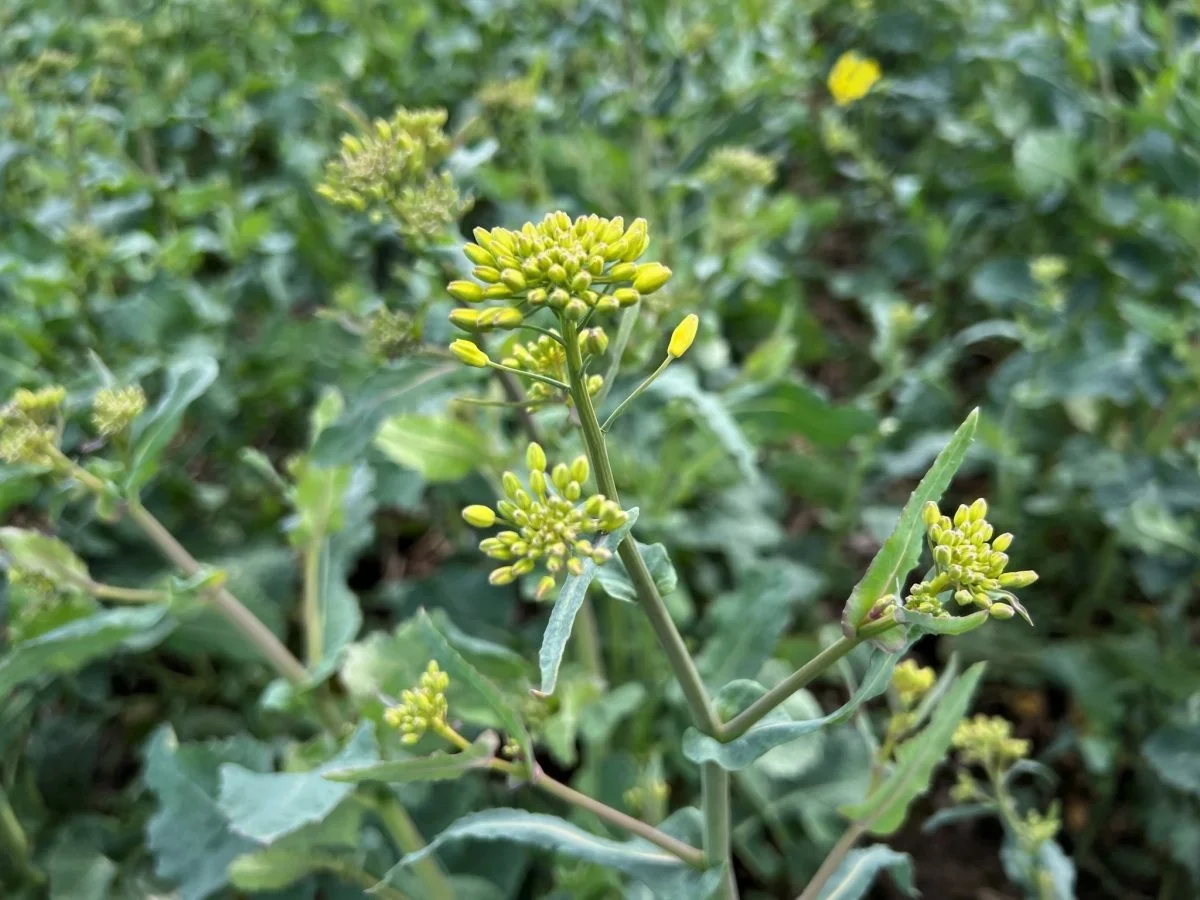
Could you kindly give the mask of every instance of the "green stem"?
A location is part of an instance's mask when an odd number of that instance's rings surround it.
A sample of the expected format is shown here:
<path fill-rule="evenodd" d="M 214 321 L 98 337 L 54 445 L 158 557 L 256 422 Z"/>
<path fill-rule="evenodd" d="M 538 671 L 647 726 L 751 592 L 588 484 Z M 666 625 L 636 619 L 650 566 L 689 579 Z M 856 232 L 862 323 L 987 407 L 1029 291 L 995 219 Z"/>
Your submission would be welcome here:
<path fill-rule="evenodd" d="M 0 850 L 12 863 L 14 872 L 30 882 L 40 885 L 45 881 L 44 875 L 34 867 L 30 859 L 30 844 L 27 836 L 9 802 L 5 790 L 0 786 Z"/>
<path fill-rule="evenodd" d="M 720 728 L 718 736 L 724 742 L 732 741 L 740 736 L 785 700 L 808 684 L 865 640 L 876 636 L 896 626 L 894 620 L 889 615 L 861 627 L 853 639 L 843 636 L 826 648 Z"/>
<path fill-rule="evenodd" d="M 307 663 L 310 670 L 315 668 L 321 661 L 324 643 L 320 603 L 321 563 L 323 544 L 323 536 L 319 533 L 312 536 L 304 551 L 303 615 Z"/>
<path fill-rule="evenodd" d="M 816 900 L 830 878 L 845 858 L 869 827 L 867 819 L 851 824 L 831 850 L 797 900 Z"/>
<path fill-rule="evenodd" d="M 99 599 L 117 602 L 136 603 L 151 603 L 167 601 L 168 597 L 166 592 L 155 590 L 123 587 L 96 582 L 85 576 L 75 577 L 67 576 L 71 581 L 93 596 Z"/>
<path fill-rule="evenodd" d="M 581 662 L 589 673 L 601 682 L 605 681 L 605 666 L 599 636 L 599 628 L 594 606 L 586 597 L 578 612 L 576 624 Z"/>
<path fill-rule="evenodd" d="M 525 371 L 501 364 L 489 360 L 488 365 L 497 371 L 504 372 L 542 382 L 564 392 L 570 390 L 568 385 L 556 379 L 533 372 Z"/>
<path fill-rule="evenodd" d="M 675 357 L 668 356 L 657 369 L 637 386 L 617 407 L 601 426 L 601 432 L 607 432 L 612 424 L 638 396 L 640 396 L 667 368 Z"/>
<path fill-rule="evenodd" d="M 212 593 L 212 602 L 216 609 L 254 645 L 281 675 L 294 685 L 302 685 L 308 680 L 308 674 L 304 667 L 273 633 L 228 590 L 221 588 Z M 199 563 L 136 498 L 128 502 L 127 508 L 130 516 L 167 559 L 188 576 L 195 576 L 202 569 Z"/>
<path fill-rule="evenodd" d="M 390 792 L 372 799 L 371 805 L 398 848 L 406 855 L 419 851 L 425 847 L 425 841 L 405 809 Z M 414 864 L 413 870 L 425 889 L 422 900 L 455 900 L 455 890 L 435 858 L 427 857 Z"/>
<path fill-rule="evenodd" d="M 385 900 L 411 900 L 408 896 L 401 891 L 384 883 L 378 878 L 344 860 L 323 854 L 316 854 L 312 859 L 313 868 L 336 876 L 346 881 L 357 885 Z"/>
<path fill-rule="evenodd" d="M 737 885 L 732 873 L 730 780 L 729 773 L 718 764 L 710 762 L 703 765 L 701 773 L 702 779 L 702 801 L 704 820 L 704 853 L 707 866 L 725 866 L 725 874 L 717 896 L 722 900 L 737 900 Z"/>

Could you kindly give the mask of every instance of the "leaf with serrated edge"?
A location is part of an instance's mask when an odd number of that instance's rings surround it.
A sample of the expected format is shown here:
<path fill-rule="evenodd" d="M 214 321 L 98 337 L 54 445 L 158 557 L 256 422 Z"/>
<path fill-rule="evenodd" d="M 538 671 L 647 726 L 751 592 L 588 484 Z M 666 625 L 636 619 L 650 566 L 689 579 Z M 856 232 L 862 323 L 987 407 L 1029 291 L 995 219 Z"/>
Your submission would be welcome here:
<path fill-rule="evenodd" d="M 683 753 L 690 761 L 697 764 L 714 762 L 728 770 L 735 771 L 745 768 L 772 749 L 809 733 L 847 721 L 861 704 L 880 695 L 887 689 L 894 666 L 903 653 L 887 653 L 877 649 L 873 654 L 867 671 L 858 689 L 844 706 L 822 718 L 796 721 L 791 719 L 783 709 L 778 707 L 736 739 L 724 744 L 690 726 L 683 738 Z M 766 691 L 756 681 L 733 681 L 724 687 L 717 697 L 718 705 L 736 703 L 738 708 L 743 708 Z"/>
<path fill-rule="evenodd" d="M 516 809 L 498 808 L 468 815 L 453 823 L 421 850 L 407 855 L 384 876 L 384 883 L 389 883 L 400 871 L 425 858 L 445 843 L 462 839 L 507 841 L 550 851 L 618 871 L 644 884 L 665 900 L 702 900 L 710 896 L 722 874 L 721 868 L 699 871 L 661 849 L 640 840 L 621 842 L 593 835 L 558 817 Z"/>
<path fill-rule="evenodd" d="M 597 572 L 598 566 L 591 559 L 585 559 L 582 574 L 568 576 L 559 592 L 545 630 L 539 656 L 541 675 L 541 689 L 535 693 L 544 696 L 554 693 L 562 658 L 576 617 L 586 597 L 587 591 Z M 628 521 L 614 532 L 600 537 L 596 542 L 596 547 L 615 548 L 631 530 L 638 516 L 639 510 L 634 508 L 627 511 Z"/>
<path fill-rule="evenodd" d="M 853 635 L 879 599 L 897 582 L 903 580 L 919 559 L 922 546 L 921 534 L 923 527 L 921 512 L 925 502 L 939 500 L 960 466 L 973 439 L 978 423 L 979 410 L 974 409 L 940 453 L 907 502 L 895 528 L 873 559 L 866 573 L 848 598 L 842 618 L 843 631 L 849 636 Z"/>
<path fill-rule="evenodd" d="M 965 672 L 948 691 L 934 712 L 929 725 L 917 735 L 901 744 L 896 751 L 896 764 L 881 785 L 861 803 L 844 807 L 839 811 L 850 819 L 867 823 L 869 833 L 880 837 L 894 833 L 903 823 L 910 803 L 928 789 L 934 770 L 945 756 L 956 728 L 968 711 L 977 685 L 984 671 L 986 663 L 977 663 Z"/>
<path fill-rule="evenodd" d="M 451 646 L 434 624 L 425 610 L 421 609 L 417 615 L 418 632 L 432 654 L 442 665 L 451 679 L 458 679 L 478 694 L 493 711 L 508 733 L 509 739 L 518 742 L 530 771 L 535 771 L 536 765 L 532 750 L 532 740 L 521 718 L 505 700 L 499 689 L 476 669 Z"/>
<path fill-rule="evenodd" d="M 330 770 L 323 773 L 325 778 L 336 782 L 358 783 L 370 781 L 396 784 L 423 781 L 455 780 L 469 770 L 484 767 L 493 758 L 499 746 L 499 740 L 495 732 L 487 731 L 480 735 L 468 748 L 456 753 L 436 752 L 430 755 L 376 763 L 369 765 Z"/>

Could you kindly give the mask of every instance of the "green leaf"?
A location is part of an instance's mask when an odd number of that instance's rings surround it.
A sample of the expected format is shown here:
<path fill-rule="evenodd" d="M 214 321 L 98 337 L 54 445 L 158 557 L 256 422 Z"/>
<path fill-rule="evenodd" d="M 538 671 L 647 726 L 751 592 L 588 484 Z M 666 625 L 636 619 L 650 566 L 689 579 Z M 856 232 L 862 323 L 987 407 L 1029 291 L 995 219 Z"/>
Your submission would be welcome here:
<path fill-rule="evenodd" d="M 416 471 L 427 481 L 432 483 L 458 480 L 468 475 L 487 459 L 485 450 L 486 442 L 482 434 L 467 424 L 447 418 L 424 415 L 406 414 L 393 417 L 384 422 L 373 443 L 384 455 L 397 464 Z"/>
<path fill-rule="evenodd" d="M 784 382 L 744 400 L 735 409 L 738 419 L 750 433 L 761 441 L 791 441 L 798 434 L 815 444 L 832 448 L 843 447 L 854 437 L 870 432 L 875 426 L 875 417 L 869 412 L 854 406 L 834 404 L 808 386 L 797 382 Z"/>
<path fill-rule="evenodd" d="M 1014 146 L 1014 161 L 1017 183 L 1027 196 L 1036 199 L 1062 191 L 1077 178 L 1078 166 L 1074 140 L 1066 132 L 1051 130 L 1038 130 L 1026 133 L 1019 138 Z"/>
<path fill-rule="evenodd" d="M 322 542 L 319 561 L 318 611 L 321 623 L 322 651 L 321 659 L 312 672 L 312 683 L 318 683 L 333 674 L 341 663 L 343 653 L 356 637 L 362 625 L 362 612 L 356 595 L 350 589 L 347 583 L 348 574 L 344 563 L 335 556 L 332 540 L 327 539 Z"/>
<path fill-rule="evenodd" d="M 976 431 L 979 413 L 977 409 L 972 411 L 937 457 L 907 502 L 891 535 L 876 554 L 862 579 L 854 589 L 847 601 L 842 618 L 843 631 L 849 636 L 853 635 L 879 599 L 885 594 L 896 589 L 895 585 L 903 580 L 919 560 L 923 542 L 922 508 L 926 502 L 939 500 L 962 463 Z"/>
<path fill-rule="evenodd" d="M 150 480 L 156 472 L 160 456 L 181 425 L 184 413 L 188 406 L 205 392 L 217 377 L 219 365 L 211 356 L 196 355 L 183 358 L 171 364 L 167 371 L 165 389 L 157 405 L 139 417 L 132 427 L 132 450 L 125 487 L 127 492 L 136 491 Z"/>
<path fill-rule="evenodd" d="M 729 455 L 734 459 L 743 475 L 748 481 L 757 482 L 760 477 L 756 462 L 756 453 L 720 397 L 705 390 L 699 384 L 696 373 L 690 367 L 677 365 L 672 367 L 653 383 L 649 390 L 657 393 L 668 399 L 684 400 L 693 406 Z"/>
<path fill-rule="evenodd" d="M 1164 783 L 1200 798 L 1200 725 L 1187 726 L 1167 725 L 1155 731 L 1142 746 L 1143 755 Z"/>
<path fill-rule="evenodd" d="M 678 577 L 669 557 L 666 547 L 661 543 L 647 545 L 635 541 L 637 547 L 661 596 L 667 596 L 677 588 Z M 609 597 L 631 603 L 637 603 L 636 592 L 620 557 L 615 557 L 596 571 L 596 581 Z"/>
<path fill-rule="evenodd" d="M 742 579 L 736 589 L 719 597 L 711 606 L 706 619 L 711 636 L 696 659 L 697 667 L 707 684 L 714 687 L 736 680 L 755 676 L 776 645 L 791 618 L 792 612 L 816 596 L 824 584 L 823 578 L 813 570 L 801 564 L 779 559 L 762 561 Z"/>
<path fill-rule="evenodd" d="M 381 424 L 390 416 L 412 410 L 429 391 L 431 383 L 461 369 L 456 365 L 431 368 L 425 363 L 414 360 L 403 360 L 371 376 L 361 388 L 351 396 L 345 411 L 334 424 L 328 426 L 319 435 L 310 454 L 311 460 L 318 465 L 334 465 L 352 462 L 359 458 L 375 438 Z"/>
<path fill-rule="evenodd" d="M 418 631 L 429 650 L 453 680 L 457 679 L 468 686 L 486 702 L 506 731 L 510 740 L 516 741 L 521 748 L 530 771 L 536 771 L 536 762 L 533 756 L 532 740 L 522 720 L 495 685 L 486 678 L 455 650 L 437 628 L 423 608 L 417 615 Z"/>
<path fill-rule="evenodd" d="M 311 824 L 324 820 L 353 790 L 352 786 L 327 780 L 324 776 L 327 772 L 374 763 L 379 759 L 373 724 L 367 721 L 359 726 L 341 751 L 326 763 L 306 772 L 260 773 L 230 762 L 220 767 L 219 808 L 227 819 L 233 832 L 261 844 L 271 844 Z"/>
<path fill-rule="evenodd" d="M 1032 854 L 1008 833 L 999 855 L 1008 880 L 1026 889 L 1028 896 L 1036 896 L 1042 900 L 1076 900 L 1076 872 L 1074 863 L 1055 840 L 1043 841 Z"/>
<path fill-rule="evenodd" d="M 582 574 L 568 576 L 559 592 L 544 633 L 539 654 L 539 661 L 541 673 L 541 687 L 538 693 L 544 696 L 554 692 L 562 659 L 576 616 L 586 599 L 587 591 L 599 568 L 590 558 L 584 561 Z M 634 508 L 627 511 L 628 519 L 625 524 L 610 534 L 603 535 L 596 542 L 596 546 L 615 549 L 630 531 L 637 519 L 639 510 Z"/>
<path fill-rule="evenodd" d="M 79 580 L 88 580 L 88 571 L 84 562 L 61 540 L 35 531 L 12 527 L 0 528 L 0 546 L 9 558 L 11 567 L 39 574 L 57 583 L 76 584 Z"/>
<path fill-rule="evenodd" d="M 233 761 L 262 767 L 269 764 L 269 754 L 247 741 L 180 746 L 173 731 L 164 725 L 150 738 L 146 752 L 145 783 L 158 799 L 158 808 L 147 823 L 147 843 L 155 858 L 155 873 L 177 886 L 179 900 L 204 900 L 227 885 L 229 864 L 238 856 L 256 849 L 256 843 L 232 832 L 216 801 L 216 771 L 223 761 Z"/>
<path fill-rule="evenodd" d="M 880 786 L 862 802 L 841 809 L 842 814 L 853 820 L 866 823 L 870 834 L 881 836 L 892 834 L 902 826 L 911 802 L 928 790 L 934 771 L 946 754 L 955 730 L 968 711 L 976 688 L 985 668 L 986 663 L 978 663 L 966 671 L 950 688 L 933 713 L 929 725 L 917 735 L 901 744 L 896 751 L 896 764 Z"/>
<path fill-rule="evenodd" d="M 730 771 L 742 770 L 771 750 L 807 734 L 846 722 L 863 703 L 886 692 L 892 671 L 904 651 L 893 653 L 875 650 L 861 684 L 846 704 L 824 717 L 806 720 L 793 720 L 784 707 L 777 707 L 739 737 L 724 744 L 690 726 L 684 734 L 683 751 L 686 758 L 697 764 L 713 762 Z M 754 681 L 740 680 L 726 685 L 716 696 L 717 707 L 725 714 L 724 719 L 744 709 L 767 692 L 763 686 Z"/>
<path fill-rule="evenodd" d="M 106 609 L 25 641 L 0 658 L 0 696 L 4 696 L 16 686 L 37 676 L 72 672 L 97 659 L 106 658 L 120 651 L 139 652 L 158 644 L 175 625 L 163 608 L 155 606 L 126 609 Z"/>
<path fill-rule="evenodd" d="M 292 536 L 295 545 L 304 545 L 316 536 L 338 531 L 343 527 L 343 500 L 349 487 L 353 470 L 351 466 L 324 467 L 313 465 L 306 465 L 294 489 L 294 504 L 299 517 L 298 525 Z"/>
<path fill-rule="evenodd" d="M 234 887 L 248 891 L 280 890 L 311 873 L 336 867 L 338 852 L 354 851 L 359 845 L 364 806 L 353 798 L 341 803 L 326 819 L 305 826 L 265 848 L 239 856 L 232 863 L 229 870 L 230 881 Z"/>
<path fill-rule="evenodd" d="M 818 896 L 818 900 L 857 900 L 865 896 L 880 873 L 888 870 L 897 888 L 907 896 L 914 897 L 919 895 L 913 880 L 912 858 L 885 845 L 879 844 L 850 851 L 835 871 Z"/>
<path fill-rule="evenodd" d="M 986 609 L 966 615 L 934 616 L 904 609 L 898 605 L 895 611 L 895 620 L 909 627 L 909 635 L 925 634 L 960 635 L 978 628 L 987 622 L 990 616 Z"/>
<path fill-rule="evenodd" d="M 485 731 L 468 748 L 456 753 L 436 752 L 427 756 L 418 756 L 326 771 L 324 777 L 333 781 L 353 784 L 370 781 L 396 784 L 423 781 L 455 780 L 471 769 L 484 768 L 493 757 L 499 746 L 499 741 L 495 732 Z"/>
<path fill-rule="evenodd" d="M 405 856 L 383 879 L 387 884 L 401 871 L 427 856 L 446 843 L 467 839 L 482 841 L 505 841 L 543 849 L 620 872 L 644 884 L 665 900 L 704 900 L 714 891 L 722 874 L 720 868 L 700 872 L 677 858 L 641 840 L 619 842 L 591 834 L 556 816 L 532 813 L 519 809 L 497 808 L 465 816 L 448 827 L 422 850 Z"/>

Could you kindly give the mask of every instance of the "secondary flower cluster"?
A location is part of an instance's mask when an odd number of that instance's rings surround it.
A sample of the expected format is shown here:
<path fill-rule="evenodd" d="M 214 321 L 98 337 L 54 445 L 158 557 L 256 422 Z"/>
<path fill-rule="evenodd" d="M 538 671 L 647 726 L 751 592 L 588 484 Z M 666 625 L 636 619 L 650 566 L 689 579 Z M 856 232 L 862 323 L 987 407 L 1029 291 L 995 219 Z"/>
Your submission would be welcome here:
<path fill-rule="evenodd" d="M 418 236 L 431 236 L 460 215 L 465 206 L 449 173 L 434 171 L 451 150 L 451 142 L 442 130 L 448 117 L 444 109 L 411 110 L 400 108 L 391 120 L 378 119 L 369 124 L 364 122 L 359 135 L 343 135 L 341 155 L 326 164 L 324 181 L 315 188 L 319 194 L 334 203 L 361 212 L 368 212 L 373 222 L 381 221 L 385 212 L 391 213 L 405 232 Z"/>
<path fill-rule="evenodd" d="M 965 764 L 977 763 L 987 768 L 1004 769 L 1012 763 L 1027 756 L 1030 750 L 1029 740 L 1012 737 L 1012 724 L 1004 718 L 977 715 L 970 719 L 964 719 L 958 726 L 953 736 L 952 744 Z"/>
<path fill-rule="evenodd" d="M 1006 551 L 1014 538 L 1009 532 L 993 537 L 993 526 L 986 521 L 987 503 L 981 497 L 969 506 L 960 505 L 952 519 L 941 514 L 937 504 L 931 501 L 922 509 L 922 517 L 927 529 L 927 539 L 933 553 L 935 573 L 933 577 L 914 586 L 905 602 L 906 609 L 938 616 L 948 615 L 940 597 L 949 591 L 960 606 L 974 604 L 999 619 L 1008 619 L 1018 612 L 1028 620 L 1027 613 L 1010 589 L 1025 587 L 1037 580 L 1037 573 L 1031 570 L 1005 572 L 1009 559 Z"/>
<path fill-rule="evenodd" d="M 893 671 L 891 682 L 902 707 L 906 709 L 916 704 L 932 687 L 936 679 L 936 674 L 932 668 L 921 666 L 913 660 L 908 659 L 897 665 Z"/>
<path fill-rule="evenodd" d="M 510 351 L 511 355 L 502 359 L 502 365 L 525 372 L 542 375 L 564 382 L 568 380 L 568 373 L 565 347 L 560 340 L 544 334 L 535 341 L 515 344 Z M 603 329 L 595 327 L 581 331 L 578 337 L 581 354 L 602 355 L 610 342 Z M 531 402 L 543 402 L 552 398 L 557 390 L 544 382 L 534 381 L 527 387 L 527 396 Z M 603 377 L 597 374 L 588 377 L 587 387 L 590 394 L 595 395 L 603 385 Z"/>
<path fill-rule="evenodd" d="M 92 422 L 99 434 L 108 437 L 121 433 L 142 413 L 146 405 L 146 395 L 140 386 L 135 385 L 123 388 L 105 388 L 98 391 L 93 400 Z"/>
<path fill-rule="evenodd" d="M 11 464 L 50 465 L 58 442 L 59 431 L 58 420 L 62 404 L 66 396 L 65 388 L 57 385 L 33 391 L 19 388 L 0 410 L 0 460 Z"/>
<path fill-rule="evenodd" d="M 599 493 L 581 500 L 589 472 L 588 460 L 581 455 L 569 465 L 558 463 L 548 474 L 546 454 L 538 443 L 530 443 L 526 455 L 530 475 L 528 492 L 513 472 L 504 472 L 502 484 L 506 497 L 493 508 L 481 505 L 467 506 L 462 517 L 475 528 L 488 528 L 498 523 L 512 527 L 480 542 L 479 547 L 488 557 L 508 564 L 494 569 L 488 580 L 494 585 L 510 584 L 518 577 L 533 572 L 541 563 L 547 573 L 538 584 L 537 596 L 540 600 L 552 589 L 563 569 L 574 575 L 582 574 L 585 559 L 600 565 L 612 558 L 609 549 L 595 546 L 584 536 L 612 532 L 628 522 L 628 515 L 614 502 Z"/>
<path fill-rule="evenodd" d="M 436 732 L 446 727 L 448 706 L 445 694 L 450 684 L 448 675 L 440 670 L 436 661 L 430 661 L 417 686 L 403 691 L 398 705 L 389 708 L 385 713 L 385 720 L 402 733 L 402 742 L 409 744 L 416 743 L 431 728 Z"/>
<path fill-rule="evenodd" d="M 713 152 L 701 173 L 701 177 L 707 182 L 719 186 L 727 184 L 743 189 L 756 186 L 764 187 L 772 183 L 776 177 L 776 164 L 774 160 L 755 151 L 749 147 L 733 146 L 720 147 Z"/>
<path fill-rule="evenodd" d="M 446 287 L 450 295 L 463 302 L 478 303 L 494 299 L 508 302 L 497 313 L 487 309 L 472 320 L 458 312 L 450 318 L 465 327 L 515 327 L 528 312 L 546 306 L 578 323 L 592 311 L 609 312 L 637 303 L 641 296 L 659 290 L 671 276 L 671 270 L 657 262 L 635 264 L 649 245 L 647 222 L 640 218 L 626 227 L 622 218 L 608 219 L 593 215 L 572 219 L 562 211 L 548 214 L 539 224 L 527 223 L 519 230 L 475 228 L 476 243 L 465 244 L 464 253 L 475 266 L 472 272 L 477 281 L 455 280 Z"/>

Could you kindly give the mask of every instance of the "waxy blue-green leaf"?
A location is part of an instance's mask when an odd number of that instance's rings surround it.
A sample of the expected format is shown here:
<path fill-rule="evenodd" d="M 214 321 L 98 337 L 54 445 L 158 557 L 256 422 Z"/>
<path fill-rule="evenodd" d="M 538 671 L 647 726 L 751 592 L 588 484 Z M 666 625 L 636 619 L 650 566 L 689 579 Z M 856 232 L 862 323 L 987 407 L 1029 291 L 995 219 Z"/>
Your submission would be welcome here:
<path fill-rule="evenodd" d="M 906 853 L 902 853 L 882 844 L 878 844 L 849 851 L 818 896 L 818 900 L 858 900 L 866 895 L 877 878 L 884 871 L 888 872 L 896 886 L 905 896 L 914 897 L 920 895 L 914 883 L 912 858 Z"/>
<path fill-rule="evenodd" d="M 184 413 L 189 405 L 206 391 L 216 378 L 219 370 L 216 362 L 211 356 L 197 355 L 182 358 L 171 364 L 167 371 L 165 388 L 157 404 L 137 418 L 132 427 L 132 450 L 125 487 L 127 491 L 136 491 L 147 483 L 155 473 L 162 453 L 181 425 Z"/>
<path fill-rule="evenodd" d="M 576 617 L 586 598 L 588 589 L 599 568 L 590 558 L 583 561 L 583 571 L 578 575 L 569 575 L 560 590 L 545 629 L 539 655 L 541 678 L 540 694 L 544 696 L 554 692 L 563 655 Z M 614 550 L 632 529 L 640 510 L 634 508 L 627 511 L 628 519 L 625 524 L 612 533 L 604 535 L 595 542 L 595 546 Z"/>
<path fill-rule="evenodd" d="M 33 530 L 11 527 L 0 528 L 0 548 L 8 559 L 11 567 L 42 575 L 58 583 L 77 584 L 88 579 L 87 566 L 65 543 L 56 538 Z"/>
<path fill-rule="evenodd" d="M 987 622 L 990 616 L 986 610 L 980 610 L 967 615 L 934 616 L 904 609 L 898 606 L 895 611 L 895 620 L 909 627 L 909 635 L 926 634 L 960 635 L 978 628 Z"/>
<path fill-rule="evenodd" d="M 532 740 L 520 716 L 508 702 L 498 688 L 469 663 L 447 640 L 437 628 L 426 611 L 422 608 L 416 618 L 419 635 L 433 656 L 448 674 L 452 682 L 457 679 L 480 697 L 489 707 L 507 732 L 509 740 L 515 741 L 521 748 L 523 757 L 530 771 L 535 771 L 536 761 L 533 756 Z"/>
<path fill-rule="evenodd" d="M 661 596 L 665 597 L 677 589 L 678 577 L 669 557 L 666 547 L 661 543 L 649 545 L 636 542 L 637 547 Z M 636 591 L 621 560 L 617 555 L 609 562 L 597 568 L 595 581 L 608 596 L 625 602 L 637 603 Z M 615 548 L 615 543 L 608 546 Z"/>
<path fill-rule="evenodd" d="M 875 650 L 861 684 L 846 704 L 824 717 L 808 720 L 793 720 L 783 707 L 777 707 L 738 738 L 722 743 L 690 726 L 684 734 L 683 755 L 696 764 L 714 762 L 731 772 L 743 769 L 774 748 L 807 734 L 847 721 L 863 703 L 886 692 L 892 671 L 903 652 L 891 653 Z M 744 709 L 767 691 L 755 681 L 739 680 L 727 685 L 716 695 L 717 708 L 734 712 Z"/>
<path fill-rule="evenodd" d="M 687 365 L 674 365 L 652 384 L 649 390 L 668 399 L 681 399 L 691 404 L 728 454 L 733 458 L 742 474 L 748 481 L 757 482 L 760 476 L 756 461 L 756 453 L 720 396 L 707 391 L 700 385 L 695 371 Z"/>
<path fill-rule="evenodd" d="M 390 418 L 383 422 L 374 440 L 374 446 L 389 459 L 402 467 L 415 471 L 428 483 L 456 481 L 465 477 L 478 468 L 487 464 L 486 441 L 484 435 L 468 424 L 443 416 L 401 414 Z"/>
<path fill-rule="evenodd" d="M 419 756 L 336 769 L 329 769 L 324 772 L 324 777 L 335 782 L 358 783 L 371 781 L 396 784 L 423 781 L 455 780 L 471 769 L 482 768 L 493 758 L 499 746 L 499 740 L 494 732 L 487 731 L 483 733 L 467 748 L 455 753 L 436 752 L 427 756 Z"/>
<path fill-rule="evenodd" d="M 517 809 L 497 808 L 465 816 L 448 827 L 420 851 L 405 856 L 383 879 L 388 884 L 399 872 L 426 857 L 444 844 L 458 840 L 505 841 L 542 849 L 618 871 L 644 884 L 664 900 L 704 900 L 712 894 L 721 875 L 721 869 L 698 870 L 663 850 L 640 840 L 621 842 L 591 834 L 561 818 Z"/>
<path fill-rule="evenodd" d="M 903 580 L 919 560 L 923 542 L 922 508 L 926 502 L 939 500 L 960 466 L 973 439 L 977 427 L 979 413 L 978 409 L 972 411 L 940 453 L 909 499 L 893 532 L 877 553 L 864 576 L 848 598 L 842 617 L 843 631 L 848 635 L 854 634 L 880 598 L 895 589 L 895 585 Z"/>
<path fill-rule="evenodd" d="M 105 609 L 29 639 L 0 656 L 0 698 L 20 684 L 38 676 L 74 672 L 96 659 L 107 658 L 120 651 L 142 652 L 163 640 L 174 626 L 174 621 L 160 605 L 135 608 Z"/>
<path fill-rule="evenodd" d="M 220 768 L 219 808 L 235 833 L 264 845 L 269 845 L 307 826 L 324 820 L 353 790 L 352 785 L 333 782 L 324 777 L 327 772 L 366 765 L 379 761 L 372 722 L 360 725 L 340 752 L 327 762 L 309 771 L 264 773 L 252 771 L 237 764 L 227 763 Z"/>
<path fill-rule="evenodd" d="M 361 828 L 365 805 L 349 797 L 324 819 L 305 826 L 268 846 L 236 857 L 229 868 L 230 883 L 237 889 L 256 892 L 281 890 L 311 873 L 327 870 L 335 872 L 340 869 L 339 862 L 360 844 Z"/>
<path fill-rule="evenodd" d="M 1153 732 L 1142 746 L 1142 754 L 1164 783 L 1200 798 L 1200 725 L 1183 726 L 1179 725 L 1166 725 Z"/>
<path fill-rule="evenodd" d="M 929 725 L 915 736 L 900 745 L 895 752 L 896 763 L 884 780 L 863 802 L 842 808 L 841 812 L 849 819 L 866 823 L 869 833 L 878 836 L 891 835 L 904 823 L 910 803 L 928 790 L 935 769 L 945 757 L 955 730 L 968 711 L 976 688 L 985 668 L 986 663 L 977 663 L 956 680 L 932 714 Z"/>

